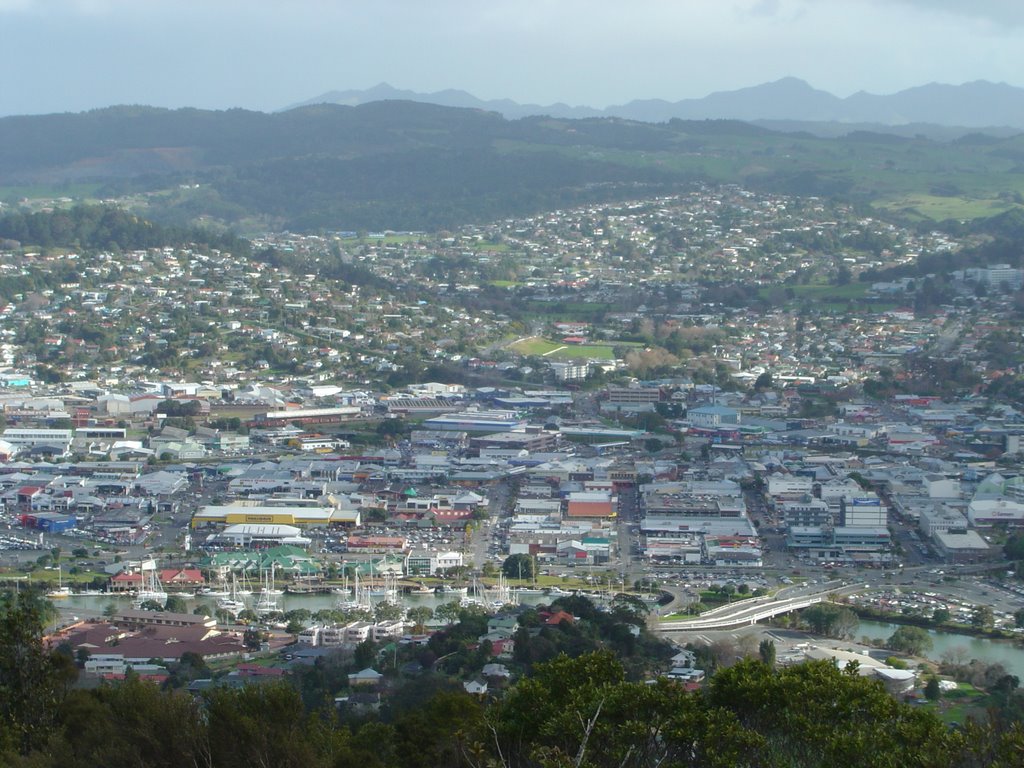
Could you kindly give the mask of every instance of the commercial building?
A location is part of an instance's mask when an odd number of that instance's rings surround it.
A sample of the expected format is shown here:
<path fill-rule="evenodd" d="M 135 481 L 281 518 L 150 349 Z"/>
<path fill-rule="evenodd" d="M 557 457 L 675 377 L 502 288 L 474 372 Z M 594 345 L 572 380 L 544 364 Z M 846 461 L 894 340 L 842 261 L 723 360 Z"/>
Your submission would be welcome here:
<path fill-rule="evenodd" d="M 339 525 L 356 526 L 360 524 L 361 516 L 358 509 L 339 509 L 332 506 L 310 506 L 298 505 L 280 506 L 268 504 L 264 505 L 249 505 L 240 504 L 203 506 L 192 517 L 192 527 L 196 528 L 209 525 L 234 525 L 238 524 L 257 525 L 261 524 L 293 526 L 300 528 L 306 527 Z"/>
<path fill-rule="evenodd" d="M 512 411 L 488 410 L 466 411 L 441 415 L 423 421 L 423 427 L 430 430 L 440 430 L 479 433 L 487 433 L 517 431 L 525 431 L 526 421 L 520 418 L 516 412 Z"/>
<path fill-rule="evenodd" d="M 287 525 L 261 524 L 238 524 L 230 525 L 209 540 L 221 543 L 225 543 L 238 547 L 289 545 L 301 547 L 307 547 L 312 542 L 309 538 L 301 536 L 301 532 L 299 528 Z"/>

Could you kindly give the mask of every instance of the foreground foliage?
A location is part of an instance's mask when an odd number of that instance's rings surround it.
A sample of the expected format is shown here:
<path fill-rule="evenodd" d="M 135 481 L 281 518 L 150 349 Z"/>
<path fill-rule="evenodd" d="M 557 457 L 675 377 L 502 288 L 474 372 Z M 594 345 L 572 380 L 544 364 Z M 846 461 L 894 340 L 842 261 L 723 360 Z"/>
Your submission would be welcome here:
<path fill-rule="evenodd" d="M 216 689 L 198 698 L 181 691 L 165 691 L 137 679 L 91 689 L 70 689 L 67 660 L 42 648 L 37 604 L 20 596 L 2 605 L 0 657 L 0 765 L 74 768 L 90 766 L 300 767 L 429 768 L 437 766 L 532 768 L 644 768 L 648 766 L 710 768 L 811 768 L 841 765 L 845 768 L 1016 766 L 1024 764 L 1024 733 L 1019 724 L 969 724 L 961 730 L 949 730 L 931 712 L 895 701 L 878 683 L 823 661 L 777 670 L 751 659 L 719 671 L 703 691 L 691 692 L 670 681 L 630 682 L 615 653 L 605 650 L 535 664 L 532 675 L 510 688 L 500 700 L 481 700 L 446 686 L 435 686 L 426 698 L 406 697 L 374 714 L 340 716 L 330 704 L 307 709 L 296 687 L 285 683 Z"/>

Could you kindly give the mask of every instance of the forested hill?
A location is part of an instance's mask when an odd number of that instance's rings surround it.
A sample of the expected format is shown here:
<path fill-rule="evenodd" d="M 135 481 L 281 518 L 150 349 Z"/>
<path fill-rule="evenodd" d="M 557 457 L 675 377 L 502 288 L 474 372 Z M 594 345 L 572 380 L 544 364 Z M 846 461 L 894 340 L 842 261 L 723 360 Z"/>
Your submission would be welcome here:
<path fill-rule="evenodd" d="M 316 105 L 273 114 L 239 110 L 216 111 L 119 107 L 82 113 L 0 119 L 0 201 L 16 204 L 25 189 L 107 196 L 146 193 L 147 216 L 168 223 L 187 224 L 203 218 L 263 230 L 439 229 L 594 201 L 648 197 L 700 182 L 731 183 L 785 194 L 838 196 L 904 210 L 903 200 L 914 194 L 996 200 L 994 213 L 1024 201 L 1020 170 L 1024 169 L 1024 136 L 948 143 L 859 132 L 838 139 L 776 132 L 741 122 L 673 120 L 658 125 L 613 118 L 564 119 L 541 117 L 507 120 L 489 111 L 385 100 L 360 106 Z"/>
<path fill-rule="evenodd" d="M 113 206 L 81 205 L 68 209 L 58 209 L 46 212 L 27 213 L 15 212 L 0 216 L 0 240 L 14 241 L 24 246 L 117 250 L 127 250 L 168 247 L 183 247 L 193 245 L 245 254 L 250 253 L 251 247 L 247 240 L 195 227 L 171 227 L 158 225 Z"/>

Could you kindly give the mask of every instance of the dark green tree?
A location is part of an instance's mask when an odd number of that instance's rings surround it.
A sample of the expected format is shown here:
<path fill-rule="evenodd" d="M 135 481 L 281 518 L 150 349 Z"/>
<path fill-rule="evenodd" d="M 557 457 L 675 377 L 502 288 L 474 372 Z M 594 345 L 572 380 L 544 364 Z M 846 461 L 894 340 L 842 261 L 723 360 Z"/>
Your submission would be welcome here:
<path fill-rule="evenodd" d="M 42 643 L 43 622 L 48 607 L 43 599 L 27 591 L 0 596 L 0 751 L 11 750 L 25 754 L 45 743 L 52 735 L 58 708 L 76 674 L 73 663 L 67 655 L 50 652 Z"/>
<path fill-rule="evenodd" d="M 507 578 L 524 579 L 529 579 L 534 577 L 534 561 L 531 556 L 524 554 L 514 554 L 505 559 L 502 565 L 502 572 Z"/>

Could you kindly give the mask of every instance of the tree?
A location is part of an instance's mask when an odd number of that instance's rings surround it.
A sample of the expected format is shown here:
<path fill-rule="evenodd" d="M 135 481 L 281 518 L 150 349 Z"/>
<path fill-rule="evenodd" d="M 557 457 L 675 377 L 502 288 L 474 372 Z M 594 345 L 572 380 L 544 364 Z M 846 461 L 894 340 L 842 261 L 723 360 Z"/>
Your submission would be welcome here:
<path fill-rule="evenodd" d="M 372 666 L 377 657 L 377 645 L 373 640 L 367 639 L 356 646 L 354 654 L 354 663 L 357 668 L 362 669 Z"/>
<path fill-rule="evenodd" d="M 769 667 L 774 667 L 776 660 L 776 648 L 773 640 L 764 637 L 759 644 L 759 654 L 762 662 Z"/>
<path fill-rule="evenodd" d="M 1008 538 L 1004 546 L 1004 553 L 1007 559 L 1017 561 L 1024 560 L 1024 533 L 1015 533 Z"/>
<path fill-rule="evenodd" d="M 399 619 L 403 616 L 405 611 L 401 604 L 387 601 L 384 601 L 375 605 L 374 612 L 374 617 L 376 622 L 391 621 Z"/>
<path fill-rule="evenodd" d="M 162 609 L 168 612 L 179 613 L 187 613 L 187 606 L 184 599 L 178 595 L 169 595 Z"/>
<path fill-rule="evenodd" d="M 932 638 L 925 629 L 913 626 L 899 626 L 886 642 L 888 648 L 913 656 L 919 656 L 931 648 L 933 644 Z"/>
<path fill-rule="evenodd" d="M 771 373 L 767 371 L 765 371 L 756 378 L 754 385 L 754 390 L 759 392 L 765 390 L 771 389 L 773 386 L 773 379 Z"/>
<path fill-rule="evenodd" d="M 1014 616 L 1015 626 L 1018 628 L 1024 628 L 1024 608 L 1015 611 Z"/>
<path fill-rule="evenodd" d="M 945 608 L 935 608 L 932 614 L 931 620 L 933 624 L 938 625 L 944 624 L 950 620 L 951 615 L 949 610 Z"/>
<path fill-rule="evenodd" d="M 525 554 L 514 554 L 505 559 L 502 565 L 502 572 L 507 578 L 526 579 L 534 578 L 534 562 L 533 558 Z"/>
<path fill-rule="evenodd" d="M 924 694 L 927 699 L 931 701 L 935 701 L 939 699 L 941 695 L 941 688 L 937 676 L 931 675 L 924 689 Z"/>
<path fill-rule="evenodd" d="M 854 636 L 859 625 L 859 620 L 856 614 L 850 609 L 830 603 L 819 603 L 806 608 L 801 612 L 800 617 L 803 621 L 807 622 L 813 632 L 827 636 L 842 638 L 849 638 Z"/>
<path fill-rule="evenodd" d="M 978 629 L 986 631 L 991 630 L 994 625 L 994 616 L 993 609 L 989 606 L 977 606 L 972 613 L 971 618 L 971 622 L 972 626 Z"/>
<path fill-rule="evenodd" d="M 454 623 L 458 620 L 462 608 L 459 602 L 454 601 L 438 606 L 434 611 L 434 616 L 438 619 L 444 621 L 448 624 Z"/>
<path fill-rule="evenodd" d="M 243 643 L 248 650 L 259 650 L 263 641 L 263 633 L 253 627 L 247 627 L 243 634 Z"/>
<path fill-rule="evenodd" d="M 407 618 L 414 623 L 414 631 L 422 633 L 424 630 L 426 622 L 433 618 L 434 612 L 430 607 L 424 606 L 416 606 L 409 609 L 407 613 Z"/>
<path fill-rule="evenodd" d="M 62 654 L 52 653 L 43 646 L 42 635 L 45 607 L 41 598 L 27 591 L 5 595 L 0 601 L 0 752 L 9 748 L 25 754 L 44 743 L 50 737 L 55 721 L 58 707 L 76 673 L 70 659 Z"/>

